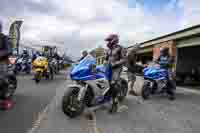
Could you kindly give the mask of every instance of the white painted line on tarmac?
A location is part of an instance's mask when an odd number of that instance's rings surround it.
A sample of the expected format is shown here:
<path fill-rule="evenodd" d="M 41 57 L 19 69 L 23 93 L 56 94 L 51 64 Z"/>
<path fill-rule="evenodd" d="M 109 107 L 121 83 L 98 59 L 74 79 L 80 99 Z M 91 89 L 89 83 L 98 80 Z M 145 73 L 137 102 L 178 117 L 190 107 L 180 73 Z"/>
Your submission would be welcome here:
<path fill-rule="evenodd" d="M 35 121 L 34 122 L 32 128 L 27 132 L 29 133 L 33 133 L 35 130 L 36 129 L 41 125 L 42 120 L 44 120 L 47 116 L 47 112 L 49 108 L 49 106 L 47 105 L 44 110 L 40 113 L 39 114 L 38 119 Z"/>
<path fill-rule="evenodd" d="M 55 96 L 54 97 L 52 101 L 51 99 L 51 102 L 47 105 L 43 111 L 41 111 L 41 114 L 40 112 L 36 121 L 34 121 L 34 122 L 31 129 L 28 130 L 28 133 L 34 133 L 34 131 L 40 127 L 42 120 L 43 120 L 47 117 L 47 113 L 49 109 L 51 104 L 55 99 L 57 95 Z"/>
<path fill-rule="evenodd" d="M 56 99 L 58 95 L 55 95 L 48 105 L 45 107 L 43 111 L 41 111 L 41 114 L 40 112 L 36 121 L 34 121 L 32 128 L 31 127 L 28 131 L 28 133 L 34 133 L 34 131 L 38 129 L 40 127 L 41 123 L 47 116 L 48 110 L 49 112 L 50 107 L 52 104 Z M 64 86 L 65 88 L 65 82 L 62 86 L 61 84 L 62 89 L 63 89 Z M 61 88 L 57 89 L 60 90 Z"/>

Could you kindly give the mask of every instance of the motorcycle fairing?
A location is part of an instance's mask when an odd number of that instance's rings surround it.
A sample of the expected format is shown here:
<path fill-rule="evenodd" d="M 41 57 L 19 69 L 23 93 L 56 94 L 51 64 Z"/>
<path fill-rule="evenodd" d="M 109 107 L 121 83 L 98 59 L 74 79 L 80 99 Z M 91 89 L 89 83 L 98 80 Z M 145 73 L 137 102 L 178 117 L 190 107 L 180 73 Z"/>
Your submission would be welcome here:
<path fill-rule="evenodd" d="M 94 65 L 96 64 L 96 60 L 95 58 L 91 56 L 88 56 L 86 57 L 82 60 L 78 63 L 80 64 L 74 65 L 74 66 L 70 74 L 72 80 L 83 80 L 81 81 L 94 80 L 104 78 L 108 80 L 110 80 L 112 75 L 112 69 L 109 67 L 105 67 L 104 65 L 100 65 L 96 67 L 96 73 L 92 73 L 90 69 L 90 65 Z"/>
<path fill-rule="evenodd" d="M 85 81 L 92 89 L 94 93 L 95 96 L 100 96 L 101 94 L 101 96 L 105 94 L 106 92 L 107 90 L 108 92 L 109 86 L 110 88 L 108 80 L 104 79 L 95 79 L 97 80 L 94 80 L 90 81 L 92 80 Z M 102 87 L 102 88 L 98 86 L 98 84 L 103 86 Z"/>
<path fill-rule="evenodd" d="M 166 69 L 162 69 L 158 67 L 152 66 L 154 67 L 148 67 L 144 69 L 144 78 L 155 80 L 162 80 L 167 79 L 168 71 Z"/>

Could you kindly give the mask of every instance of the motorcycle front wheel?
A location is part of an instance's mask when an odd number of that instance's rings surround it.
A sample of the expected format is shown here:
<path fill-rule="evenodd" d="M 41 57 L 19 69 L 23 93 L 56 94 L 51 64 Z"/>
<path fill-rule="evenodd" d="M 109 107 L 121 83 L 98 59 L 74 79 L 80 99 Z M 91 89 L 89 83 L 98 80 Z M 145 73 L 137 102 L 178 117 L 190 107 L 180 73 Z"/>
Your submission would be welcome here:
<path fill-rule="evenodd" d="M 15 76 L 14 75 L 10 75 L 7 77 L 8 83 L 7 81 L 8 85 L 4 86 L 7 87 L 3 89 L 3 93 L 1 93 L 1 98 L 5 99 L 10 98 L 13 96 L 16 90 L 17 86 L 17 80 Z"/>
<path fill-rule="evenodd" d="M 75 87 L 71 87 L 69 88 L 68 89 L 68 90 L 64 95 L 62 99 L 62 110 L 68 117 L 73 118 L 77 117 L 77 116 L 81 115 L 84 110 L 85 105 L 83 100 L 79 101 L 77 98 L 78 96 L 79 88 Z"/>
<path fill-rule="evenodd" d="M 29 68 L 26 70 L 26 74 L 31 74 L 31 68 Z"/>
<path fill-rule="evenodd" d="M 54 72 L 53 68 L 50 68 L 50 73 L 49 71 L 50 76 L 50 79 L 53 80 L 54 78 Z"/>
<path fill-rule="evenodd" d="M 41 72 L 36 72 L 34 76 L 35 78 L 35 82 L 38 83 L 40 82 L 41 78 Z"/>
<path fill-rule="evenodd" d="M 151 94 L 150 82 L 148 81 L 144 81 L 144 83 L 142 89 L 142 98 L 145 100 L 149 99 L 149 98 Z"/>

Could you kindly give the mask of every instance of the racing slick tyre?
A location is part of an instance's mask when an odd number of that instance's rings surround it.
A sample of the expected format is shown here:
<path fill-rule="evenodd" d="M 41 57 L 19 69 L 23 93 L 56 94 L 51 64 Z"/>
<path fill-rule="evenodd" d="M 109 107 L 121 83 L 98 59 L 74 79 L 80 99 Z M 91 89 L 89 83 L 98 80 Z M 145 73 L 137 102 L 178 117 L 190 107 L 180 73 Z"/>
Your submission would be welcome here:
<path fill-rule="evenodd" d="M 2 99 L 6 99 L 11 98 L 14 94 L 16 90 L 17 86 L 17 80 L 15 76 L 13 75 L 7 75 L 5 81 L 1 81 L 3 82 L 2 86 L 3 84 L 2 88 L 3 88 L 1 91 L 0 98 Z"/>
<path fill-rule="evenodd" d="M 35 76 L 35 83 L 38 84 L 41 80 L 41 73 L 40 72 L 36 72 L 34 76 Z"/>
<path fill-rule="evenodd" d="M 148 81 L 144 81 L 144 83 L 142 89 L 142 98 L 145 100 L 149 99 L 149 98 L 151 94 L 150 83 Z"/>
<path fill-rule="evenodd" d="M 69 87 L 67 91 L 62 98 L 62 110 L 68 117 L 73 118 L 77 117 L 77 116 L 81 115 L 84 110 L 85 104 L 84 100 L 79 101 L 77 98 L 78 98 L 79 88 L 77 87 Z"/>
<path fill-rule="evenodd" d="M 128 84 L 126 80 L 125 79 L 121 79 L 120 87 L 121 86 L 119 93 L 119 101 L 122 102 L 123 102 L 127 95 L 128 89 Z"/>

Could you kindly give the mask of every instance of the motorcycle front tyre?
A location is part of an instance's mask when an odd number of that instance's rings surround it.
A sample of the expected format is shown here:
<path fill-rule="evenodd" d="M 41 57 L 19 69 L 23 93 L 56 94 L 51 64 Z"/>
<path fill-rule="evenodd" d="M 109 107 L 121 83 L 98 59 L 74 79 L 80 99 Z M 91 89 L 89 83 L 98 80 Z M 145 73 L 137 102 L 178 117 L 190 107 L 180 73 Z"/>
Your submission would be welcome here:
<path fill-rule="evenodd" d="M 128 89 L 128 84 L 126 80 L 125 79 L 121 79 L 121 85 L 119 86 L 121 86 L 119 94 L 119 101 L 122 102 L 123 102 L 127 95 Z"/>
<path fill-rule="evenodd" d="M 40 82 L 41 78 L 41 72 L 36 72 L 35 75 L 35 83 L 38 84 Z"/>
<path fill-rule="evenodd" d="M 31 72 L 31 70 L 27 70 L 26 73 L 26 74 L 30 74 Z"/>
<path fill-rule="evenodd" d="M 71 99 L 72 101 L 72 99 L 75 100 L 77 99 L 79 91 L 79 88 L 77 87 L 70 87 L 70 89 L 69 87 L 62 98 L 62 110 L 64 113 L 66 115 L 71 118 L 74 118 L 80 116 L 83 112 L 85 107 L 85 103 L 84 100 L 79 101 L 77 100 L 76 104 L 72 103 Z M 77 110 L 72 110 L 73 107 L 77 107 L 77 106 L 79 107 L 75 109 Z M 68 107 L 70 106 L 71 108 Z"/>
<path fill-rule="evenodd" d="M 144 83 L 142 89 L 142 98 L 145 100 L 149 99 L 149 98 L 151 94 L 150 82 L 148 81 L 144 81 Z"/>
<path fill-rule="evenodd" d="M 17 80 L 15 76 L 9 76 L 7 77 L 9 82 L 7 83 L 9 83 L 8 86 L 7 85 L 3 87 L 7 87 L 6 88 L 2 89 L 0 94 L 0 98 L 2 99 L 6 99 L 11 98 L 14 94 L 16 90 L 17 86 Z"/>
<path fill-rule="evenodd" d="M 55 79 L 54 78 L 54 73 L 52 68 L 51 68 L 49 73 L 50 75 L 51 80 Z"/>

